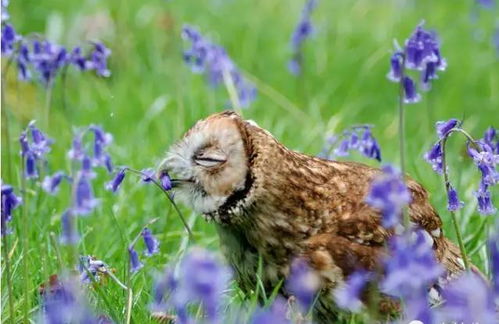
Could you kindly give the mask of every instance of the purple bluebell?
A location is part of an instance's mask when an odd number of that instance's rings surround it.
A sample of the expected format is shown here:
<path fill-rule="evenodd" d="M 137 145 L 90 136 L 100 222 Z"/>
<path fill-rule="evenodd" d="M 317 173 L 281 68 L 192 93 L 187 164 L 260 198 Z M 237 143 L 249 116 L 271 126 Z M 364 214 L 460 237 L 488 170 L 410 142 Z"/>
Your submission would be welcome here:
<path fill-rule="evenodd" d="M 106 189 L 115 193 L 116 193 L 124 179 L 126 174 L 126 168 L 123 168 L 118 171 L 113 179 L 106 184 Z"/>
<path fill-rule="evenodd" d="M 160 174 L 159 179 L 160 183 L 163 189 L 167 191 L 172 189 L 172 184 L 171 179 L 169 175 L 166 171 L 164 171 Z"/>
<path fill-rule="evenodd" d="M 21 39 L 19 35 L 17 35 L 16 31 L 12 25 L 7 23 L 7 24 L 2 25 L 1 30 L 1 52 L 2 56 L 4 56 L 9 57 L 14 51 L 15 43 L 19 41 Z"/>
<path fill-rule="evenodd" d="M 269 308 L 263 309 L 257 309 L 249 322 L 251 324 L 290 324 L 294 323 L 285 315 L 288 313 L 288 309 L 286 301 L 281 298 L 277 298 Z"/>
<path fill-rule="evenodd" d="M 151 168 L 149 168 L 141 170 L 141 175 L 142 173 L 141 180 L 144 182 L 152 182 L 155 178 L 155 174 L 156 174 L 155 170 Z"/>
<path fill-rule="evenodd" d="M 403 208 L 409 204 L 412 199 L 409 191 L 403 180 L 402 176 L 398 170 L 388 164 L 382 168 L 383 173 L 376 177 L 372 182 L 370 190 L 366 199 L 367 203 L 374 208 L 381 210 L 382 214 L 382 223 L 384 227 L 389 228 L 393 227 L 399 224 Z"/>
<path fill-rule="evenodd" d="M 35 121 L 31 121 L 28 126 L 31 134 L 32 140 L 31 144 L 30 149 L 37 157 L 42 157 L 51 150 L 49 146 L 53 144 L 53 140 L 49 138 L 35 126 Z"/>
<path fill-rule="evenodd" d="M 68 152 L 68 157 L 72 160 L 76 160 L 78 161 L 84 158 L 85 154 L 82 145 L 82 135 L 80 134 L 76 134 L 72 141 L 72 146 L 70 150 Z"/>
<path fill-rule="evenodd" d="M 499 173 L 497 170 L 497 164 L 499 164 L 499 155 L 494 152 L 493 148 L 488 145 L 483 141 L 479 141 L 475 143 L 480 148 L 480 152 L 472 146 L 472 144 L 468 143 L 467 151 L 469 156 L 472 158 L 475 164 L 480 171 L 482 176 L 482 182 L 489 186 L 497 184 L 499 181 Z"/>
<path fill-rule="evenodd" d="M 425 153 L 424 158 L 428 163 L 432 165 L 433 170 L 439 174 L 443 174 L 443 152 L 441 147 L 441 143 L 439 140 L 429 151 Z"/>
<path fill-rule="evenodd" d="M 167 267 L 162 273 L 156 274 L 153 286 L 152 293 L 153 300 L 149 307 L 151 312 L 154 313 L 158 312 L 163 313 L 168 309 L 169 305 L 167 302 L 167 298 L 171 293 L 175 291 L 178 285 L 178 281 L 175 279 L 174 272 L 171 268 Z"/>
<path fill-rule="evenodd" d="M 54 195 L 58 192 L 59 188 L 60 185 L 65 176 L 65 175 L 62 171 L 58 171 L 51 176 L 46 176 L 43 181 L 42 184 L 42 189 L 46 192 L 52 195 Z"/>
<path fill-rule="evenodd" d="M 91 179 L 95 178 L 96 174 L 93 169 L 92 159 L 87 155 L 84 155 L 82 159 L 81 160 L 81 173 L 83 177 L 84 175 L 87 179 Z"/>
<path fill-rule="evenodd" d="M 483 278 L 472 272 L 464 272 L 461 276 L 444 287 L 442 294 L 445 302 L 439 313 L 438 323 L 497 323 L 497 314 L 494 303 L 493 293 L 487 282 Z"/>
<path fill-rule="evenodd" d="M 415 323 L 413 324 L 422 323 L 428 324 L 433 323 L 437 324 L 436 320 L 435 311 L 430 307 L 430 303 L 428 299 L 428 291 L 427 287 L 422 287 L 418 289 L 411 292 L 410 296 L 406 296 L 404 299 L 403 319 L 397 323 L 401 324 L 404 323 Z"/>
<path fill-rule="evenodd" d="M 421 86 L 422 90 L 427 91 L 431 90 L 431 81 L 438 78 L 438 76 L 436 72 L 436 63 L 434 62 L 427 62 L 424 69 L 421 74 Z"/>
<path fill-rule="evenodd" d="M 286 288 L 296 299 L 303 313 L 306 313 L 311 306 L 319 288 L 320 280 L 318 276 L 312 268 L 308 265 L 307 261 L 301 258 L 297 258 L 291 263 L 290 275 L 286 283 Z"/>
<path fill-rule="evenodd" d="M 10 233 L 10 229 L 8 228 L 8 224 L 12 219 L 12 214 L 13 210 L 17 208 L 22 203 L 22 199 L 15 195 L 13 187 L 9 185 L 2 184 L 1 187 L 1 235 L 3 236 Z"/>
<path fill-rule="evenodd" d="M 493 0 L 475 0 L 477 4 L 486 9 L 492 9 L 495 5 L 495 1 Z"/>
<path fill-rule="evenodd" d="M 448 200 L 448 204 L 447 209 L 450 211 L 456 211 L 460 209 L 464 206 L 464 202 L 460 201 L 456 190 L 450 185 L 447 191 Z"/>
<path fill-rule="evenodd" d="M 85 71 L 87 69 L 86 66 L 86 59 L 83 55 L 81 47 L 77 46 L 78 47 L 73 48 L 69 56 L 69 61 L 74 65 L 81 71 Z"/>
<path fill-rule="evenodd" d="M 38 321 L 38 323 L 49 324 L 75 323 L 96 324 L 103 323 L 93 313 L 89 308 L 85 299 L 84 294 L 80 289 L 76 278 L 68 276 L 61 280 L 53 279 L 44 287 L 41 294 L 42 298 Z"/>
<path fill-rule="evenodd" d="M 85 215 L 89 213 L 99 204 L 99 200 L 94 197 L 93 190 L 90 181 L 90 179 L 83 173 L 81 171 L 76 180 L 76 186 L 74 192 L 74 203 L 73 208 L 74 212 L 78 215 Z"/>
<path fill-rule="evenodd" d="M 340 308 L 348 310 L 352 312 L 358 312 L 362 309 L 363 304 L 361 300 L 361 295 L 366 286 L 371 278 L 372 278 L 372 274 L 366 271 L 362 270 L 358 270 L 349 276 L 347 280 L 344 284 L 334 290 L 334 298 L 336 303 Z"/>
<path fill-rule="evenodd" d="M 38 178 L 38 170 L 37 161 L 45 159 L 45 155 L 50 151 L 50 146 L 54 141 L 50 139 L 44 134 L 34 125 L 35 121 L 31 121 L 28 125 L 27 129 L 21 133 L 19 139 L 21 147 L 21 155 L 23 158 L 25 172 L 24 176 L 27 178 Z M 31 134 L 31 142 L 28 135 Z"/>
<path fill-rule="evenodd" d="M 41 41 L 35 40 L 33 43 L 33 49 L 31 53 L 31 61 L 34 68 L 37 72 L 43 84 L 47 87 L 51 86 L 55 78 L 61 69 L 68 63 L 68 57 L 67 50 L 63 47 L 45 40 Z"/>
<path fill-rule="evenodd" d="M 493 127 L 489 127 L 485 132 L 483 138 L 483 145 L 489 145 L 491 152 L 492 150 L 495 154 L 499 154 L 499 136 L 497 130 Z"/>
<path fill-rule="evenodd" d="M 94 280 L 99 281 L 101 273 L 107 273 L 107 268 L 106 264 L 102 261 L 98 260 L 94 257 L 90 256 L 81 256 L 78 266 L 78 269 L 80 273 L 80 278 L 81 282 L 86 283 L 90 283 Z"/>
<path fill-rule="evenodd" d="M 405 75 L 403 80 L 404 96 L 404 103 L 409 104 L 416 103 L 420 101 L 421 97 L 419 93 L 417 93 L 416 86 L 414 82 L 410 77 L 406 76 Z"/>
<path fill-rule="evenodd" d="M 143 253 L 147 256 L 151 256 L 155 254 L 159 253 L 159 242 L 153 235 L 149 228 L 145 227 L 147 228 L 144 228 L 141 234 L 143 238 L 146 248 L 145 252 Z"/>
<path fill-rule="evenodd" d="M 190 26 L 184 26 L 182 32 L 182 37 L 191 43 L 191 48 L 183 52 L 183 56 L 184 60 L 194 73 L 204 73 L 210 84 L 216 87 L 224 83 L 224 76 L 230 76 L 235 87 L 240 105 L 244 108 L 249 106 L 256 96 L 256 89 L 251 83 L 244 78 L 235 64 L 230 58 L 222 47 L 212 43 L 208 39 L 204 37 L 194 28 Z"/>
<path fill-rule="evenodd" d="M 28 45 L 24 42 L 24 41 L 20 43 L 19 48 L 19 53 L 17 56 L 18 78 L 22 81 L 27 81 L 31 79 L 31 72 L 28 66 L 30 62 L 30 57 Z"/>
<path fill-rule="evenodd" d="M 110 159 L 109 155 L 105 152 L 105 148 L 113 142 L 113 136 L 109 133 L 105 132 L 100 126 L 95 125 L 91 125 L 88 129 L 94 133 L 93 158 L 93 164 L 103 166 L 107 168 L 107 163 L 110 163 Z"/>
<path fill-rule="evenodd" d="M 391 55 L 390 64 L 390 70 L 387 76 L 388 79 L 394 82 L 400 82 L 402 75 L 403 66 L 402 68 L 403 53 L 399 51 L 395 51 L 395 53 Z"/>
<path fill-rule="evenodd" d="M 133 246 L 131 246 L 128 248 L 129 258 L 130 270 L 133 274 L 134 273 L 138 271 L 143 267 L 143 263 L 140 260 L 138 256 L 138 254 L 135 250 Z"/>
<path fill-rule="evenodd" d="M 488 185 L 481 182 L 478 190 L 474 192 L 475 197 L 477 198 L 478 206 L 478 210 L 480 214 L 485 215 L 491 215 L 495 214 L 497 210 L 493 204 L 492 203 L 490 190 Z"/>
<path fill-rule="evenodd" d="M 61 244 L 66 245 L 73 245 L 78 243 L 80 238 L 77 230 L 77 226 L 74 213 L 70 208 L 62 214 L 61 219 L 61 227 L 62 227 L 61 231 L 60 240 Z"/>
<path fill-rule="evenodd" d="M 288 69 L 292 74 L 297 75 L 301 73 L 302 55 L 301 50 L 304 42 L 313 32 L 313 26 L 311 20 L 311 16 L 312 12 L 317 5 L 317 0 L 308 0 L 303 7 L 300 19 L 291 37 L 291 46 L 293 54 L 291 59 L 288 64 Z"/>
<path fill-rule="evenodd" d="M 493 289 L 496 301 L 499 301 L 499 222 L 496 221 L 495 226 L 495 231 L 490 237 L 488 241 L 490 265 L 491 269 L 492 281 Z"/>
<path fill-rule="evenodd" d="M 99 42 L 95 42 L 93 50 L 90 54 L 90 58 L 86 61 L 85 70 L 95 70 L 96 74 L 103 77 L 110 77 L 111 73 L 107 66 L 107 62 L 108 58 L 111 53 L 110 49 L 107 48 L 103 43 Z"/>
<path fill-rule="evenodd" d="M 455 128 L 459 128 L 459 127 L 461 123 L 458 119 L 453 118 L 446 121 L 440 121 L 436 122 L 436 131 L 439 138 L 439 139 L 443 139 L 451 130 Z"/>
<path fill-rule="evenodd" d="M 342 132 L 342 134 L 326 140 L 326 143 L 321 153 L 322 158 L 333 159 L 338 156 L 348 156 L 350 150 L 356 150 L 366 157 L 380 161 L 381 161 L 381 154 L 380 147 L 377 141 L 374 137 L 371 131 L 372 125 L 362 125 L 358 126 L 352 127 Z M 341 142 L 339 138 L 343 138 Z"/>
<path fill-rule="evenodd" d="M 25 158 L 25 172 L 24 176 L 28 179 L 33 179 L 38 178 L 39 175 L 36 163 L 37 158 L 36 158 L 35 154 L 31 151 L 29 151 Z"/>
<path fill-rule="evenodd" d="M 416 28 L 412 35 L 405 41 L 405 60 L 406 68 L 417 70 L 425 70 L 425 63 L 431 62 L 435 63 L 436 70 L 444 70 L 446 67 L 446 61 L 440 56 L 440 45 L 435 32 L 426 31 L 423 27 L 424 23 L 420 23 Z"/>
<path fill-rule="evenodd" d="M 400 236 L 396 236 L 392 237 L 389 243 L 389 247 L 390 255 L 384 259 L 385 269 L 385 277 L 381 285 L 382 291 L 387 294 L 402 298 L 410 296 L 421 289 L 425 289 L 445 272 L 436 260 L 433 249 L 433 240 L 429 233 L 424 230 L 408 231 Z M 406 252 L 411 251 L 411 253 Z"/>

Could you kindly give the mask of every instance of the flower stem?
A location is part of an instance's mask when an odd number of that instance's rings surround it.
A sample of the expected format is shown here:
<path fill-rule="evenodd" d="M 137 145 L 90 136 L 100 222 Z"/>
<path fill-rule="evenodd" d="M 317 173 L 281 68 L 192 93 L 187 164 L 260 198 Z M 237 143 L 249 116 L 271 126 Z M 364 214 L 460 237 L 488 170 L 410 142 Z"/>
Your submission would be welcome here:
<path fill-rule="evenodd" d="M 29 230 L 28 207 L 27 190 L 26 185 L 25 164 L 25 160 L 23 155 L 21 158 L 21 188 L 23 200 L 22 236 L 23 256 L 23 263 L 24 295 L 24 302 L 23 313 L 24 323 L 29 323 L 29 307 L 30 309 L 29 300 L 29 282 L 30 284 L 29 275 L 29 268 L 28 263 L 29 259 L 28 255 L 29 251 Z"/>
<path fill-rule="evenodd" d="M 6 75 L 8 70 L 11 65 L 12 61 L 12 56 L 7 62 L 7 63 L 1 74 L 1 86 L 0 84 L 1 92 L 1 107 L 3 117 L 2 126 L 4 130 L 5 138 L 5 148 L 7 157 L 6 161 L 7 167 L 8 179 L 11 183 L 13 180 L 12 163 L 10 163 L 11 155 L 11 140 L 10 136 L 8 114 L 6 110 L 5 102 L 5 95 Z"/>
<path fill-rule="evenodd" d="M 11 269 L 9 251 L 9 244 L 7 234 L 2 234 L 2 243 L 4 250 L 5 269 L 6 273 L 6 279 L 8 291 L 9 308 L 10 318 L 10 323 L 14 323 L 14 314 L 13 293 L 11 277 Z"/>
<path fill-rule="evenodd" d="M 402 177 L 402 180 L 404 180 L 406 175 L 405 164 L 405 122 L 404 99 L 405 93 L 403 81 L 405 76 L 405 58 L 403 55 L 401 64 L 402 66 L 399 87 L 398 115 L 398 129 L 399 143 L 400 165 L 400 169 Z M 405 228 L 409 228 L 410 222 L 410 217 L 408 213 L 407 208 L 404 208 L 402 212 L 403 220 Z"/>
<path fill-rule="evenodd" d="M 50 113 L 50 109 L 52 101 L 52 97 L 53 83 L 51 82 L 48 83 L 46 91 L 45 96 L 46 94 L 45 101 L 45 114 L 44 118 L 45 126 L 46 129 L 49 129 L 50 121 L 49 123 Z"/>
<path fill-rule="evenodd" d="M 240 116 L 242 116 L 242 112 L 240 103 L 236 88 L 234 84 L 233 79 L 230 73 L 227 69 L 223 69 L 223 77 L 226 89 L 227 89 L 232 105 L 233 110 L 237 112 Z"/>

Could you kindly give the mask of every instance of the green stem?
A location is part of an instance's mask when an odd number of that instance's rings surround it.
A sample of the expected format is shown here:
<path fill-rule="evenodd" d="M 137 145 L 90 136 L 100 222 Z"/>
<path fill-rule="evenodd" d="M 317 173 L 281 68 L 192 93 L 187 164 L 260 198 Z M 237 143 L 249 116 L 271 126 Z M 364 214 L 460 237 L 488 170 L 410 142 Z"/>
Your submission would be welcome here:
<path fill-rule="evenodd" d="M 14 312 L 13 295 L 13 291 L 11 277 L 11 269 L 9 251 L 9 244 L 7 234 L 2 235 L 2 239 L 4 250 L 5 269 L 6 273 L 6 279 L 8 291 L 9 308 L 10 318 L 9 322 L 14 324 Z"/>
<path fill-rule="evenodd" d="M 224 83 L 229 95 L 233 110 L 237 112 L 240 116 L 242 116 L 242 112 L 238 94 L 234 84 L 233 79 L 230 73 L 227 69 L 223 69 L 223 77 Z"/>
<path fill-rule="evenodd" d="M 405 121 L 404 98 L 404 88 L 405 68 L 404 70 L 405 62 L 405 56 L 402 59 L 402 66 L 399 87 L 398 115 L 399 146 L 400 162 L 400 171 L 403 179 L 405 179 L 406 174 L 405 163 Z M 405 228 L 409 228 L 410 222 L 410 217 L 406 207 L 402 212 L 403 220 Z"/>
<path fill-rule="evenodd" d="M 5 147 L 7 159 L 6 160 L 7 168 L 8 176 L 8 181 L 13 181 L 12 163 L 10 163 L 11 155 L 11 139 L 10 135 L 9 126 L 8 114 L 6 110 L 5 101 L 5 93 L 6 75 L 8 70 L 11 65 L 12 61 L 12 56 L 7 62 L 4 70 L 1 74 L 1 86 L 0 84 L 1 92 L 1 107 L 3 117 L 2 128 L 4 129 L 5 139 Z"/>
<path fill-rule="evenodd" d="M 23 313 L 24 323 L 29 323 L 29 293 L 30 289 L 29 284 L 29 267 L 28 263 L 29 259 L 28 255 L 29 253 L 29 230 L 28 207 L 29 203 L 27 197 L 26 179 L 25 170 L 25 160 L 23 156 L 21 158 L 21 188 L 23 200 L 22 236 L 23 254 L 23 268 L 24 290 L 24 302 Z"/>
<path fill-rule="evenodd" d="M 50 113 L 50 108 L 52 100 L 52 94 L 53 86 L 53 82 L 49 82 L 48 86 L 47 84 L 47 89 L 45 95 L 45 114 L 44 119 L 45 125 L 45 129 L 49 129 L 50 121 L 49 123 Z"/>

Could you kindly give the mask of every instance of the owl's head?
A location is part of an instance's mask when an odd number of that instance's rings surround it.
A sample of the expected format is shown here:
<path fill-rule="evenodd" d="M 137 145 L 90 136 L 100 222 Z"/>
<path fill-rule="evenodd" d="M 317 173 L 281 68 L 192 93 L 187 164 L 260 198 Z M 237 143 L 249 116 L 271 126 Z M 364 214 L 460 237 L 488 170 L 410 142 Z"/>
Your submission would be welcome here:
<path fill-rule="evenodd" d="M 185 134 L 183 138 L 172 146 L 160 166 L 159 172 L 167 171 L 172 178 L 176 197 L 199 213 L 206 214 L 214 213 L 228 204 L 240 193 L 248 189 L 250 176 L 248 155 L 250 156 L 246 127 L 248 123 L 240 118 L 235 112 L 223 112 L 209 117 L 198 122 Z"/>

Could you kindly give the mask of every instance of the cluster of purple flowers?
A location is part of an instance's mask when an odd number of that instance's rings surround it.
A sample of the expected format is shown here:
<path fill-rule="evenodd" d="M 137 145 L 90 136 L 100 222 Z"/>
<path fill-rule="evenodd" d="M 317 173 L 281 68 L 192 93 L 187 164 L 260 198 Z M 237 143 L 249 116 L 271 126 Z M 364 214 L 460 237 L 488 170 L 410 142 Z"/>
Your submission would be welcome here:
<path fill-rule="evenodd" d="M 46 163 L 46 155 L 50 150 L 53 140 L 48 138 L 35 126 L 35 122 L 31 120 L 26 129 L 21 134 L 19 138 L 21 149 L 21 155 L 23 162 L 24 176 L 29 179 L 34 179 L 39 177 L 39 170 L 42 164 Z"/>
<path fill-rule="evenodd" d="M 435 32 L 428 31 L 423 28 L 423 22 L 417 26 L 415 31 L 406 41 L 403 49 L 397 49 L 392 55 L 390 61 L 391 68 L 388 74 L 388 79 L 394 82 L 401 83 L 404 90 L 404 103 L 415 103 L 420 101 L 421 97 L 417 90 L 416 83 L 411 77 L 407 75 L 406 70 L 413 70 L 420 71 L 420 80 L 422 90 L 429 90 L 431 87 L 431 81 L 438 78 L 437 71 L 443 71 L 446 67 L 446 62 L 440 53 L 440 45 Z"/>
<path fill-rule="evenodd" d="M 381 152 L 379 144 L 372 134 L 371 130 L 373 126 L 371 125 L 361 125 L 352 127 L 344 131 L 338 136 L 329 136 L 326 140 L 326 144 L 318 156 L 322 158 L 333 159 L 339 156 L 343 157 L 349 155 L 349 151 L 356 150 L 366 157 L 380 161 L 381 161 Z"/>
<path fill-rule="evenodd" d="M 499 183 L 499 173 L 496 168 L 499 163 L 499 138 L 497 131 L 494 127 L 489 127 L 485 132 L 483 138 L 475 141 L 468 137 L 467 148 L 467 153 L 481 173 L 481 178 L 478 190 L 475 193 L 478 203 L 478 210 L 480 214 L 487 215 L 494 214 L 496 210 L 492 203 L 490 189 L 490 187 Z M 436 129 L 439 140 L 424 156 L 425 160 L 432 165 L 432 167 L 438 174 L 447 173 L 447 166 L 443 166 L 446 139 L 454 132 L 465 133 L 461 127 L 461 122 L 455 118 L 449 120 L 436 123 Z M 448 199 L 448 210 L 455 211 L 461 208 L 465 204 L 459 200 L 457 191 L 448 180 L 446 184 Z"/>
<path fill-rule="evenodd" d="M 313 32 L 313 27 L 311 21 L 311 15 L 313 11 L 317 5 L 317 0 L 308 0 L 302 10 L 301 17 L 291 37 L 291 46 L 293 54 L 292 58 L 288 64 L 288 68 L 291 73 L 295 75 L 299 75 L 301 73 L 303 56 L 301 51 L 304 42 Z"/>
<path fill-rule="evenodd" d="M 12 214 L 13 210 L 17 208 L 22 202 L 21 198 L 15 195 L 13 187 L 2 183 L 1 186 L 1 234 L 2 236 L 10 234 L 10 230 L 7 224 L 12 221 Z"/>
<path fill-rule="evenodd" d="M 300 308 L 302 313 L 306 314 L 312 305 L 318 291 L 319 290 L 320 280 L 315 271 L 311 269 L 306 260 L 300 258 L 296 258 L 291 265 L 290 275 L 285 287 L 296 299 Z"/>
<path fill-rule="evenodd" d="M 236 89 L 239 104 L 244 108 L 249 106 L 252 101 L 256 98 L 256 88 L 250 82 L 245 79 L 235 64 L 227 54 L 224 48 L 211 42 L 192 26 L 184 26 L 182 33 L 182 37 L 191 43 L 191 47 L 183 53 L 184 60 L 194 73 L 204 73 L 211 85 L 216 87 L 227 82 L 226 78 L 230 78 Z"/>
<path fill-rule="evenodd" d="M 153 235 L 149 228 L 145 227 L 140 234 L 143 239 L 145 247 L 144 256 L 149 257 L 155 254 L 159 253 L 159 242 Z M 138 254 L 135 249 L 135 244 L 136 240 L 128 247 L 129 258 L 130 262 L 130 270 L 132 273 L 136 272 L 142 268 L 144 264 L 140 260 Z"/>
<path fill-rule="evenodd" d="M 110 72 L 107 66 L 107 61 L 111 51 L 100 42 L 91 42 L 92 48 L 85 54 L 80 46 L 74 48 L 70 51 L 64 47 L 53 43 L 47 40 L 41 40 L 29 37 L 24 37 L 16 33 L 15 29 L 8 21 L 9 17 L 7 10 L 8 1 L 3 0 L 2 5 L 1 53 L 5 57 L 17 65 L 18 73 L 18 78 L 23 81 L 31 80 L 32 71 L 36 72 L 41 82 L 46 86 L 51 86 L 55 78 L 61 70 L 71 66 L 75 66 L 81 71 L 95 71 L 97 75 L 105 77 L 110 76 Z"/>

